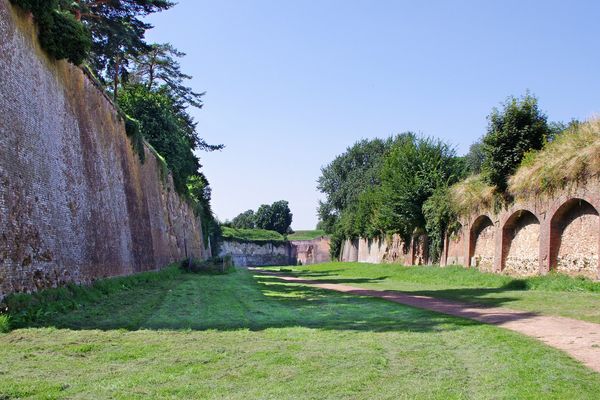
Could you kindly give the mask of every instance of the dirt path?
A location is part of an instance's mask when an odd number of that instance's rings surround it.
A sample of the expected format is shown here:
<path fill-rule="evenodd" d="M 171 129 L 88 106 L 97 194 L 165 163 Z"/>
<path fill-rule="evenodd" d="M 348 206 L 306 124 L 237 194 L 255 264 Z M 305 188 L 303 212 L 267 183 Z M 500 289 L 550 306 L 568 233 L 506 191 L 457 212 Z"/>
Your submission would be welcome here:
<path fill-rule="evenodd" d="M 478 321 L 498 326 L 533 337 L 552 347 L 562 350 L 595 371 L 600 372 L 600 324 L 581 321 L 564 317 L 550 316 L 498 307 L 489 307 L 424 296 L 412 295 L 404 292 L 371 290 L 341 284 L 321 283 L 317 280 L 310 280 L 287 276 L 281 274 L 252 269 L 256 272 L 275 276 L 285 281 L 309 285 L 314 287 L 357 295 L 375 297 L 402 304 Z"/>

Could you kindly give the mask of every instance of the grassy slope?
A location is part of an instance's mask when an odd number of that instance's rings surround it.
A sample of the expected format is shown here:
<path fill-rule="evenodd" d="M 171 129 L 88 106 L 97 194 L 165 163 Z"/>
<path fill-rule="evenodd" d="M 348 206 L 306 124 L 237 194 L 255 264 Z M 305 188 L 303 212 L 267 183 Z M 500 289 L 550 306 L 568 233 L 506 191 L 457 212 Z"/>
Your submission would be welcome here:
<path fill-rule="evenodd" d="M 174 275 L 110 293 L 103 298 L 77 299 L 78 307 L 75 311 L 42 315 L 37 324 L 45 327 L 21 329 L 0 336 L 0 398 L 97 398 L 219 398 L 238 399 L 261 398 L 294 399 L 304 398 L 385 399 L 398 398 L 447 399 L 470 398 L 595 398 L 600 391 L 600 377 L 566 356 L 533 340 L 498 328 L 415 309 L 376 299 L 361 298 L 280 282 L 271 277 L 255 277 L 245 271 L 226 276 Z"/>
<path fill-rule="evenodd" d="M 311 240 L 316 239 L 320 237 L 325 236 L 325 232 L 322 230 L 299 230 L 290 235 L 288 235 L 288 240 Z"/>
<path fill-rule="evenodd" d="M 309 278 L 349 284 L 360 287 L 377 289 L 398 290 L 431 296 L 506 307 L 523 310 L 539 312 L 543 314 L 564 316 L 593 322 L 600 323 L 600 283 L 553 274 L 547 276 L 524 279 L 515 279 L 504 275 L 481 273 L 475 270 L 458 267 L 408 267 L 386 264 L 336 263 L 328 263 L 318 265 L 294 267 L 293 273 Z"/>
<path fill-rule="evenodd" d="M 225 238 L 230 238 L 240 240 L 255 241 L 259 241 L 263 240 L 268 241 L 283 241 L 284 237 L 277 232 L 268 230 L 258 229 L 239 229 L 227 227 L 222 227 L 222 236 Z"/>

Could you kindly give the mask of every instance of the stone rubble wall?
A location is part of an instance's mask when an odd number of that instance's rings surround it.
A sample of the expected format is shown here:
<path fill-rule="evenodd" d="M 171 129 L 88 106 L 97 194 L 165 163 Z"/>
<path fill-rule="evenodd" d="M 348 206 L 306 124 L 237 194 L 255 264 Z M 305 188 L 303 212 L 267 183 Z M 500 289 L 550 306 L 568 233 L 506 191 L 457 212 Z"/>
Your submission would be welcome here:
<path fill-rule="evenodd" d="M 425 235 L 415 236 L 410 244 L 406 244 L 399 235 L 395 234 L 388 238 L 376 238 L 368 239 L 364 238 L 352 239 L 347 239 L 343 242 L 341 251 L 340 260 L 346 262 L 381 263 L 391 263 L 407 265 L 419 265 L 428 263 L 428 253 L 426 244 L 427 240 Z"/>
<path fill-rule="evenodd" d="M 226 240 L 221 243 L 219 256 L 231 255 L 235 266 L 243 267 L 266 266 L 291 265 L 307 265 L 326 262 L 330 260 L 329 250 L 330 242 L 329 238 L 324 237 L 313 240 L 281 242 L 282 243 L 263 243 Z"/>
<path fill-rule="evenodd" d="M 543 196 L 526 201 L 518 200 L 506 208 L 495 212 L 491 210 L 476 210 L 464 221 L 459 233 L 464 239 L 456 246 L 447 238 L 441 265 L 455 264 L 458 258 L 471 261 L 469 266 L 485 271 L 518 276 L 542 275 L 554 271 L 569 275 L 587 277 L 595 280 L 600 279 L 600 264 L 598 256 L 600 252 L 600 178 L 596 177 L 584 182 L 579 182 L 549 196 Z"/>
<path fill-rule="evenodd" d="M 12 292 L 29 292 L 70 282 L 87 283 L 100 278 L 157 269 L 187 256 L 206 257 L 200 222 L 189 205 L 175 193 L 171 176 L 161 177 L 159 162 L 149 149 L 145 148 L 146 162 L 142 165 L 125 132 L 123 120 L 111 102 L 80 69 L 63 61 L 57 62 L 47 57 L 40 47 L 31 17 L 15 10 L 7 0 L 0 0 L 0 299 Z"/>

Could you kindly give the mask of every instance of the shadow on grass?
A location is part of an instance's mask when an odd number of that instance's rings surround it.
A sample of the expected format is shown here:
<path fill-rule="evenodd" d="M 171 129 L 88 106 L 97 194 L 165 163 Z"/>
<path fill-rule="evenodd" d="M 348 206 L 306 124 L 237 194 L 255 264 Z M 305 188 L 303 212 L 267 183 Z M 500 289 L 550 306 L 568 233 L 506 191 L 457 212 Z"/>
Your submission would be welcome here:
<path fill-rule="evenodd" d="M 31 322 L 18 327 L 52 327 L 79 330 L 113 330 L 117 329 L 134 330 L 146 329 L 157 330 L 262 330 L 272 328 L 303 327 L 330 330 L 366 331 L 376 332 L 399 331 L 424 332 L 456 330 L 479 324 L 473 321 L 397 304 L 383 299 L 367 297 L 371 291 L 361 289 L 348 293 L 341 293 L 305 285 L 315 281 L 286 282 L 275 276 L 265 275 L 254 275 L 248 271 L 240 271 L 231 275 L 211 276 L 184 274 L 172 280 L 156 282 L 111 294 L 102 299 L 91 301 L 84 301 L 73 310 L 43 315 Z M 373 282 L 386 277 L 372 279 L 317 279 L 321 282 L 347 284 Z M 524 313 L 510 318 L 530 318 L 533 314 Z M 384 295 L 392 295 L 398 292 L 386 291 Z M 327 272 L 323 271 L 318 276 L 327 276 Z M 432 291 L 425 295 L 435 295 Z M 499 302 L 503 299 L 493 299 Z"/>

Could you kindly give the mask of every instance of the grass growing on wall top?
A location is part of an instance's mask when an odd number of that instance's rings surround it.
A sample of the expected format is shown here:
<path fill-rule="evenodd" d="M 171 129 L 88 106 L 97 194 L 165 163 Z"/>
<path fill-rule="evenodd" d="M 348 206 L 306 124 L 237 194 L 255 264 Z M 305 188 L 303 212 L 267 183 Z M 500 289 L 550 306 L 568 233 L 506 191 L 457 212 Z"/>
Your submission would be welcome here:
<path fill-rule="evenodd" d="M 282 242 L 286 239 L 282 235 L 277 232 L 269 230 L 259 229 L 239 229 L 230 227 L 222 226 L 222 237 L 226 239 L 242 241 L 278 241 Z"/>
<path fill-rule="evenodd" d="M 324 230 L 299 230 L 294 232 L 294 233 L 287 236 L 288 240 L 311 240 L 319 238 L 326 235 Z"/>
<path fill-rule="evenodd" d="M 600 119 L 596 118 L 580 124 L 559 134 L 553 141 L 547 144 L 543 150 L 527 154 L 519 168 L 509 181 L 509 192 L 519 198 L 526 198 L 544 194 L 550 194 L 555 191 L 563 188 L 569 184 L 583 182 L 588 178 L 600 175 Z"/>
<path fill-rule="evenodd" d="M 460 215 L 467 215 L 471 213 L 475 210 L 489 209 L 493 206 L 495 198 L 495 191 L 494 187 L 485 182 L 482 175 L 481 174 L 471 176 L 464 180 L 454 185 L 450 189 L 450 196 L 452 204 L 452 208 Z"/>

